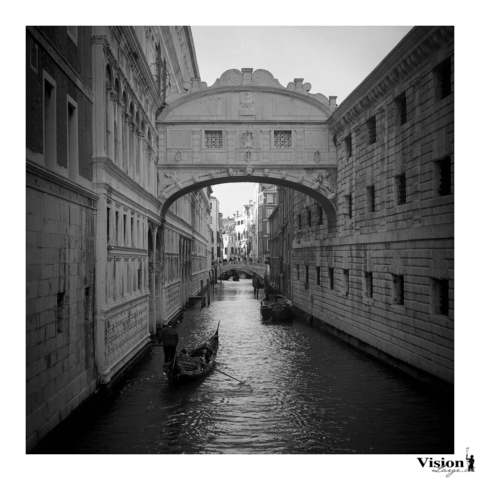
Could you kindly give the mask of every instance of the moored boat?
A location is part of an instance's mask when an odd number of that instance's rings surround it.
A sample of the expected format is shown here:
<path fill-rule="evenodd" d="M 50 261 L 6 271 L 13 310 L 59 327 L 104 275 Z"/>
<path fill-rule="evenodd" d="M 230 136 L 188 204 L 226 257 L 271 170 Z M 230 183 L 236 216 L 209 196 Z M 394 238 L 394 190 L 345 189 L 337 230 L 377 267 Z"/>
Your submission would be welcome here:
<path fill-rule="evenodd" d="M 164 365 L 163 368 L 169 382 L 174 383 L 183 383 L 193 381 L 206 375 L 213 367 L 217 354 L 219 343 L 219 338 L 218 334 L 219 328 L 219 324 L 215 333 L 207 340 L 189 351 L 181 352 L 176 352 L 174 360 Z"/>
<path fill-rule="evenodd" d="M 260 310 L 263 320 L 266 321 L 276 322 L 280 321 L 293 320 L 294 315 L 293 312 L 293 306 L 290 300 L 283 296 L 278 294 L 270 294 L 268 298 L 266 297 L 261 301 Z"/>

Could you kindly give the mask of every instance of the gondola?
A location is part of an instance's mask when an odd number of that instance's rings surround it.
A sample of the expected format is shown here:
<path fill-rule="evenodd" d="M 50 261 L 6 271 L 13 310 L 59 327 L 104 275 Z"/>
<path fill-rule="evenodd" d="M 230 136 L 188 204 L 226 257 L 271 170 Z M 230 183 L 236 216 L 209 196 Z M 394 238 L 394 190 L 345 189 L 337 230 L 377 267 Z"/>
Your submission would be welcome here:
<path fill-rule="evenodd" d="M 213 367 L 217 354 L 219 343 L 219 338 L 218 334 L 219 328 L 219 324 L 216 331 L 209 339 L 186 353 L 182 353 L 176 352 L 175 356 L 173 361 L 168 363 L 163 366 L 164 372 L 167 378 L 170 383 L 186 383 L 200 378 L 206 375 Z M 203 349 L 207 349 L 206 360 L 201 359 Z"/>
<path fill-rule="evenodd" d="M 263 322 L 276 322 L 293 320 L 294 315 L 293 312 L 293 306 L 290 300 L 283 296 L 278 294 L 270 294 L 268 298 L 266 297 L 261 301 L 260 310 Z"/>

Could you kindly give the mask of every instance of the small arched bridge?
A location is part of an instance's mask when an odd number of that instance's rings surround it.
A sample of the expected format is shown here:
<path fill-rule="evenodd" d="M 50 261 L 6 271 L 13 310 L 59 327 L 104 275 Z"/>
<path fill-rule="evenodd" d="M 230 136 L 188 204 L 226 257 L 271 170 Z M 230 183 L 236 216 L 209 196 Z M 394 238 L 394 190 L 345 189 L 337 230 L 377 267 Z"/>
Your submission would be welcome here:
<path fill-rule="evenodd" d="M 237 260 L 239 261 L 233 261 L 221 262 L 214 266 L 217 268 L 217 275 L 219 276 L 224 273 L 230 270 L 235 270 L 239 272 L 247 273 L 251 275 L 256 275 L 263 278 L 267 271 L 267 265 L 248 261 Z"/>

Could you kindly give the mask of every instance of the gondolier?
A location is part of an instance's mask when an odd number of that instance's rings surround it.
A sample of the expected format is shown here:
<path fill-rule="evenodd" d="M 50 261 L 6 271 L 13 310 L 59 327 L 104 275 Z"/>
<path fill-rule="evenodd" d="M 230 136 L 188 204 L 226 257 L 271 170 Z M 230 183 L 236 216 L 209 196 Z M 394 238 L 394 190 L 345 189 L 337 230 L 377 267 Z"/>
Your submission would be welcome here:
<path fill-rule="evenodd" d="M 160 344 L 163 344 L 164 354 L 165 355 L 164 362 L 167 363 L 171 362 L 175 356 L 176 347 L 178 343 L 179 339 L 178 333 L 176 331 L 172 326 L 167 323 L 163 323 L 163 327 L 158 336 L 158 340 Z"/>

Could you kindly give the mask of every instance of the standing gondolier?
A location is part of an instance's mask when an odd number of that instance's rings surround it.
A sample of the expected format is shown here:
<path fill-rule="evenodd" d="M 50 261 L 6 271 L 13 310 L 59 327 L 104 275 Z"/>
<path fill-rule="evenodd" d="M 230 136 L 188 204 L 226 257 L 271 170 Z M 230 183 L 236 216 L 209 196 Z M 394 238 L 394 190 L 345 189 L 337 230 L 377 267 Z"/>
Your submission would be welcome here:
<path fill-rule="evenodd" d="M 170 325 L 164 322 L 163 327 L 158 336 L 158 340 L 160 344 L 163 344 L 164 354 L 165 355 L 164 362 L 167 363 L 171 362 L 174 358 L 177 344 L 178 344 L 179 338 L 178 334 L 174 328 Z"/>

